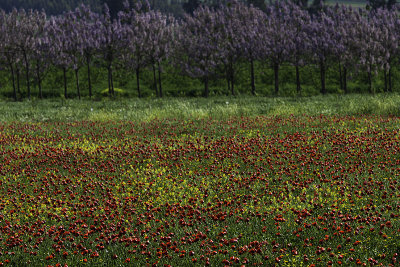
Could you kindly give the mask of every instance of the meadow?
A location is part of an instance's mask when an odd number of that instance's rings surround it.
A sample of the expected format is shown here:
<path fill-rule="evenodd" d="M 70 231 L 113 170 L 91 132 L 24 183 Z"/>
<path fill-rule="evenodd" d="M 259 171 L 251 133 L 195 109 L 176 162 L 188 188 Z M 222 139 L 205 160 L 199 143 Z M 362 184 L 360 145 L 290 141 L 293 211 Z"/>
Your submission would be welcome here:
<path fill-rule="evenodd" d="M 277 266 L 344 266 L 369 265 L 394 266 L 399 263 L 400 243 L 400 161 L 398 154 L 400 147 L 400 96 L 396 94 L 371 95 L 331 95 L 311 97 L 216 97 L 208 98 L 124 99 L 95 101 L 52 99 L 17 102 L 0 102 L 0 266 L 252 266 L 256 265 Z"/>

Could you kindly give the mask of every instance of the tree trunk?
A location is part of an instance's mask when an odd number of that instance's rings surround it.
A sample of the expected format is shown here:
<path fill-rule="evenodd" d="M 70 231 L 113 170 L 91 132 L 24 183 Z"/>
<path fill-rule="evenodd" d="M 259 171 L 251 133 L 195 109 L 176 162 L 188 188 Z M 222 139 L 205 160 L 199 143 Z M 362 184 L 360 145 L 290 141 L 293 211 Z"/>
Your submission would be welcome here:
<path fill-rule="evenodd" d="M 42 91 L 41 80 L 40 71 L 39 62 L 37 62 L 36 67 L 36 72 L 38 84 L 39 92 L 39 98 L 42 99 L 43 97 Z"/>
<path fill-rule="evenodd" d="M 63 67 L 64 84 L 64 96 L 66 100 L 68 98 L 67 93 L 67 82 L 66 71 L 66 67 Z"/>
<path fill-rule="evenodd" d="M 10 68 L 12 77 L 13 91 L 13 95 L 14 101 L 17 101 L 17 94 L 16 90 L 15 79 L 14 68 L 12 64 L 10 64 Z"/>
<path fill-rule="evenodd" d="M 347 82 L 347 68 L 345 65 L 343 68 L 343 89 L 346 95 L 348 93 Z"/>
<path fill-rule="evenodd" d="M 141 98 L 140 83 L 140 75 L 139 77 L 140 73 L 140 69 L 138 66 L 136 69 L 136 73 L 137 87 L 138 97 Z"/>
<path fill-rule="evenodd" d="M 158 63 L 158 73 L 159 87 L 159 91 L 160 97 L 163 97 L 162 85 L 161 72 L 161 66 L 159 61 Z"/>
<path fill-rule="evenodd" d="M 278 95 L 279 89 L 279 65 L 278 63 L 274 63 L 274 77 L 275 91 L 275 95 Z"/>
<path fill-rule="evenodd" d="M 255 82 L 254 67 L 254 61 L 251 57 L 250 64 L 251 80 L 251 91 L 252 95 L 255 95 Z"/>
<path fill-rule="evenodd" d="M 326 94 L 326 84 L 325 79 L 326 75 L 325 62 L 322 60 L 320 60 L 320 68 L 321 84 L 321 92 L 322 94 Z"/>
<path fill-rule="evenodd" d="M 113 99 L 115 96 L 114 86 L 113 81 L 113 71 L 111 66 L 110 69 L 110 76 L 111 92 Z"/>
<path fill-rule="evenodd" d="M 387 73 L 387 68 L 385 65 L 384 70 L 384 92 L 388 92 L 388 88 Z"/>
<path fill-rule="evenodd" d="M 111 84 L 110 73 L 109 68 L 107 68 L 107 72 L 108 78 L 107 77 L 108 83 L 108 94 L 110 98 L 111 95 Z"/>
<path fill-rule="evenodd" d="M 229 70 L 231 85 L 231 95 L 235 95 L 234 84 L 234 73 L 233 62 L 231 58 L 229 65 Z"/>
<path fill-rule="evenodd" d="M 297 64 L 296 66 L 296 86 L 297 94 L 300 94 L 301 92 L 300 74 L 299 66 Z"/>
<path fill-rule="evenodd" d="M 372 86 L 372 74 L 370 69 L 368 72 L 368 82 L 369 88 L 368 86 L 369 92 L 370 93 L 372 94 L 373 93 Z"/>
<path fill-rule="evenodd" d="M 112 67 L 110 64 L 108 67 L 108 78 L 109 82 L 108 80 L 109 86 L 109 93 L 110 97 L 114 97 L 114 91 L 113 80 L 112 71 Z"/>
<path fill-rule="evenodd" d="M 155 90 L 156 96 L 157 97 L 159 97 L 159 94 L 157 86 L 156 70 L 155 66 L 156 65 L 152 64 L 153 78 L 153 85 Z"/>
<path fill-rule="evenodd" d="M 389 67 L 388 76 L 389 92 L 392 92 L 393 91 L 392 84 L 392 68 L 391 66 Z"/>
<path fill-rule="evenodd" d="M 90 62 L 90 58 L 91 57 L 87 56 L 87 69 L 88 79 L 89 95 L 90 99 L 92 96 L 92 90 L 91 77 Z"/>
<path fill-rule="evenodd" d="M 75 69 L 76 86 L 78 97 L 78 99 L 81 99 L 80 89 L 79 82 L 79 69 Z"/>
<path fill-rule="evenodd" d="M 26 52 L 24 50 L 24 58 L 26 71 L 26 75 L 27 89 L 28 99 L 30 99 L 31 94 L 30 85 L 29 68 L 29 63 L 28 61 Z"/>
<path fill-rule="evenodd" d="M 227 94 L 228 96 L 230 91 L 231 93 L 231 83 L 229 71 L 229 67 L 226 67 L 226 73 L 227 89 Z"/>
<path fill-rule="evenodd" d="M 343 90 L 343 84 L 342 69 L 341 63 L 339 60 L 339 77 L 340 89 Z"/>
<path fill-rule="evenodd" d="M 207 75 L 204 80 L 204 97 L 208 97 L 209 95 L 209 84 L 208 86 L 209 79 Z"/>
<path fill-rule="evenodd" d="M 20 70 L 17 66 L 16 72 L 17 84 L 17 91 L 20 96 L 21 96 L 20 83 Z"/>

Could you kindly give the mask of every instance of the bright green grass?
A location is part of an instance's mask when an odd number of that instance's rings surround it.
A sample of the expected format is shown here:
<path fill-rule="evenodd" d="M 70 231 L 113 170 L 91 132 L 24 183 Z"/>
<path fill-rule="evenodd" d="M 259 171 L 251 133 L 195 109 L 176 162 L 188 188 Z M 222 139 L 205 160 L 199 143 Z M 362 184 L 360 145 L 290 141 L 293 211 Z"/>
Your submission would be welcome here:
<path fill-rule="evenodd" d="M 366 114 L 389 115 L 400 115 L 400 94 L 355 95 L 333 95 L 309 97 L 278 97 L 274 98 L 242 96 L 238 97 L 188 98 L 144 99 L 128 99 L 104 100 L 99 102 L 88 100 L 63 100 L 59 99 L 37 100 L 18 102 L 0 102 L 0 121 L 4 122 L 17 121 L 33 122 L 40 121 L 75 121 L 79 120 L 102 121 L 126 120 L 133 121 L 149 121 L 153 119 L 175 118 L 180 119 L 194 119 L 205 118 L 224 119 L 236 116 L 259 116 L 316 115 L 320 114 L 331 115 L 351 115 Z"/>

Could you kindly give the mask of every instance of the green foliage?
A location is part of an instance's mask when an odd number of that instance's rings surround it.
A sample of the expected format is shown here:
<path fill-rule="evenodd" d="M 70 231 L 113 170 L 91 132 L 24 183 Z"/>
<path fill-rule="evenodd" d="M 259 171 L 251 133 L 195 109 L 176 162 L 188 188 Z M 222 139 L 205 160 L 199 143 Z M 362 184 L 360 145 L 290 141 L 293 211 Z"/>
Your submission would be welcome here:
<path fill-rule="evenodd" d="M 193 79 L 180 73 L 171 65 L 163 63 L 162 86 L 164 96 L 177 97 L 197 97 L 202 96 L 204 85 L 199 79 Z M 274 96 L 273 85 L 273 71 L 269 63 L 255 62 L 255 74 L 256 95 L 261 96 Z M 300 96 L 309 96 L 318 95 L 320 86 L 319 69 L 315 66 L 300 67 L 300 77 L 302 90 Z M 42 83 L 44 99 L 58 97 L 63 93 L 63 73 L 61 69 L 52 67 L 46 74 Z M 114 86 L 124 91 L 121 97 L 137 97 L 135 73 L 131 70 L 121 68 L 114 71 Z M 287 64 L 280 66 L 280 87 L 279 96 L 297 96 L 296 88 L 295 71 L 293 66 Z M 236 95 L 250 95 L 250 65 L 245 62 L 239 62 L 235 68 L 235 89 Z M 368 93 L 367 78 L 366 73 L 354 70 L 348 70 L 348 93 Z M 91 77 L 94 93 L 99 98 L 108 96 L 100 91 L 107 87 L 107 71 L 95 63 L 91 70 Z M 339 65 L 331 64 L 327 70 L 327 91 L 331 94 L 341 94 L 345 93 L 340 89 L 339 76 Z M 152 69 L 143 69 L 140 78 L 141 89 L 143 97 L 155 97 Z M 221 96 L 230 95 L 225 76 L 220 72 L 210 83 L 210 96 Z M 12 100 L 12 87 L 11 76 L 8 70 L 0 70 L 0 97 Z M 77 97 L 74 73 L 69 69 L 67 76 L 68 99 Z M 384 92 L 384 79 L 383 70 L 373 76 L 373 87 L 376 93 Z M 88 96 L 87 70 L 83 66 L 79 72 L 81 91 L 82 96 Z M 398 91 L 400 73 L 396 67 L 392 70 L 393 91 Z M 24 78 L 25 73 L 21 72 L 20 77 L 21 99 L 26 98 L 26 82 Z M 33 85 L 32 96 L 38 96 L 38 86 L 34 77 L 31 81 Z"/>

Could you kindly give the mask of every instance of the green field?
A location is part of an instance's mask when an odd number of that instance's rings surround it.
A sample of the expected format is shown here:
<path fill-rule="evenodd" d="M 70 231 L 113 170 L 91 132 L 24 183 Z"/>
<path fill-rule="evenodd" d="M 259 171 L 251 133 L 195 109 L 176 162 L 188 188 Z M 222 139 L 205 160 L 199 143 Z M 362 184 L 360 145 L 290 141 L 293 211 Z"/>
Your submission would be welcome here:
<path fill-rule="evenodd" d="M 15 102 L 4 101 L 0 102 L 0 121 L 7 122 L 19 121 L 24 122 L 70 121 L 88 120 L 93 121 L 124 121 L 145 122 L 157 119 L 203 119 L 207 118 L 220 119 L 227 119 L 231 117 L 280 116 L 288 116 L 292 115 L 299 116 L 305 115 L 316 116 L 320 114 L 327 115 L 358 115 L 365 114 L 388 115 L 400 116 L 400 95 L 395 93 L 387 94 L 365 95 L 358 94 L 317 96 L 309 97 L 252 97 L 248 96 L 230 97 L 193 98 L 135 99 L 118 99 L 114 100 L 106 98 L 98 101 L 87 100 L 78 100 L 52 99 Z"/>
<path fill-rule="evenodd" d="M 297 98 L 233 97 L 193 98 L 90 100 L 41 100 L 18 102 L 0 102 L 0 266 L 256 266 L 339 266 L 373 265 L 394 266 L 399 263 L 400 213 L 400 161 L 398 155 L 400 148 L 400 94 L 379 94 L 375 95 L 337 95 Z"/>

